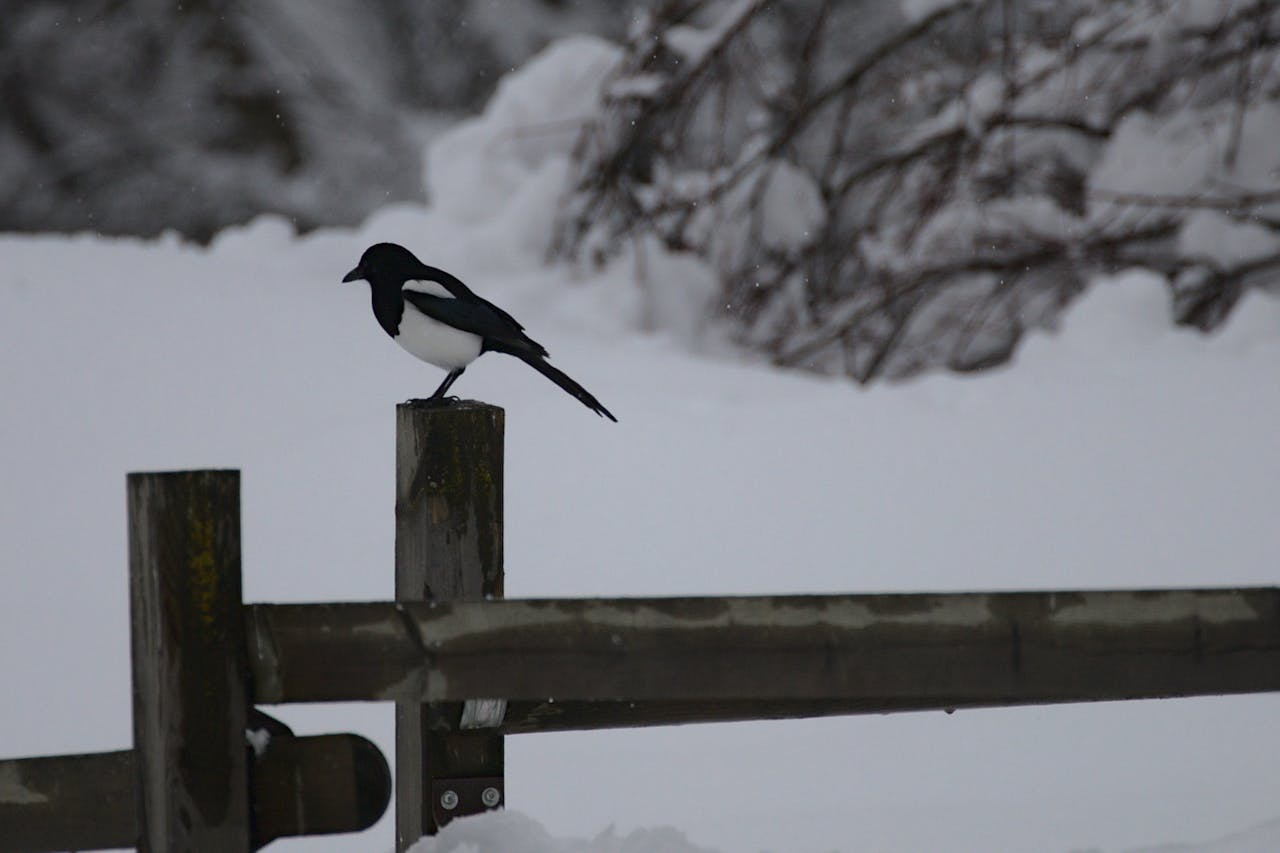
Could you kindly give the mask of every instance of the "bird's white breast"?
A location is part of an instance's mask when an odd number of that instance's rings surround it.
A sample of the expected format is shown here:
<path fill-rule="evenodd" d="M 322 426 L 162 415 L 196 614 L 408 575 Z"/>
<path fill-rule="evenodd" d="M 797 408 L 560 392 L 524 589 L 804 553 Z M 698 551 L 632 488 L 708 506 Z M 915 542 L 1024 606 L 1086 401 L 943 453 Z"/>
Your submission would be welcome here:
<path fill-rule="evenodd" d="M 395 340 L 404 349 L 418 358 L 445 370 L 451 370 L 468 365 L 480 354 L 483 339 L 478 335 L 457 329 L 429 317 L 406 301 Z"/>

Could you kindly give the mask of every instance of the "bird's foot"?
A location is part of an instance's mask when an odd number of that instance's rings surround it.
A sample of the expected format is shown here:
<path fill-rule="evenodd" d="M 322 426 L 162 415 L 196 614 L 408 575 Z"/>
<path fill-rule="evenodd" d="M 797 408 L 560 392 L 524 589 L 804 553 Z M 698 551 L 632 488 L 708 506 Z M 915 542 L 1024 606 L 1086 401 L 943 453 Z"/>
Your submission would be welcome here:
<path fill-rule="evenodd" d="M 432 395 L 421 402 L 433 407 L 448 407 L 456 405 L 462 402 L 461 398 L 452 395 L 448 396 L 436 396 Z"/>

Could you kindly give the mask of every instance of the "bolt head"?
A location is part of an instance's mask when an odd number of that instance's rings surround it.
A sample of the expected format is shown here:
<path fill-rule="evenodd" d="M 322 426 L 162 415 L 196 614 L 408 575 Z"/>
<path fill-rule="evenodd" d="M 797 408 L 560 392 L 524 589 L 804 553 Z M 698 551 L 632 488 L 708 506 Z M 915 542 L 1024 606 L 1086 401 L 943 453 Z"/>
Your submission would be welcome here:
<path fill-rule="evenodd" d="M 458 806 L 459 800 L 458 794 L 454 790 L 450 789 L 445 791 L 441 794 L 440 801 L 440 805 L 446 810 L 453 810 Z"/>
<path fill-rule="evenodd" d="M 487 787 L 482 791 L 481 798 L 484 805 L 489 808 L 497 807 L 501 799 L 501 793 L 494 787 Z"/>

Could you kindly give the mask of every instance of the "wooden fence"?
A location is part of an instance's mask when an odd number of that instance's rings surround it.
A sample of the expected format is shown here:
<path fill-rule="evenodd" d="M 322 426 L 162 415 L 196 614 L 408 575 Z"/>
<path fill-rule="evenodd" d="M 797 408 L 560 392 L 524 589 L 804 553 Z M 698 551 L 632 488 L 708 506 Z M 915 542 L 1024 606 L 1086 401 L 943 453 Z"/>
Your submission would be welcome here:
<path fill-rule="evenodd" d="M 502 410 L 472 402 L 437 409 L 414 400 L 397 408 L 395 602 L 244 605 L 241 600 L 238 472 L 204 471 L 132 475 L 128 478 L 135 748 L 118 753 L 0 760 L 0 852 L 137 846 L 144 851 L 252 851 L 281 836 L 356 831 L 377 822 L 390 800 L 390 773 L 378 748 L 358 735 L 294 736 L 254 707 L 287 702 L 390 701 L 396 702 L 396 826 L 399 851 L 454 818 L 503 805 L 503 737 L 508 734 L 717 721 L 1280 691 L 1280 588 L 684 598 L 502 600 Z M 260 752 L 246 744 L 245 729 L 265 726 L 274 734 Z"/>

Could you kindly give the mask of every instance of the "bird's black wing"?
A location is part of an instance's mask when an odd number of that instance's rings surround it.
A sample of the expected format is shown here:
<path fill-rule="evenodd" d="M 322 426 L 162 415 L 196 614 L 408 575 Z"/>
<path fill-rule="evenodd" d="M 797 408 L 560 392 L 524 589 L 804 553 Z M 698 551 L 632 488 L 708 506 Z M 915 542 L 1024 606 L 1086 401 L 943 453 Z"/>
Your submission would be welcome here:
<path fill-rule="evenodd" d="M 438 283 L 456 297 L 463 300 L 481 303 L 486 306 L 521 332 L 525 328 L 513 317 L 502 309 L 471 291 L 461 280 L 444 270 L 426 265 L 422 266 L 424 273 L 421 279 Z"/>
<path fill-rule="evenodd" d="M 469 297 L 443 297 L 405 289 L 402 293 L 405 300 L 426 315 L 448 325 L 480 336 L 489 344 L 496 344 L 505 352 L 517 352 L 546 357 L 548 351 L 525 334 L 522 326 L 501 309 L 467 291 Z"/>

